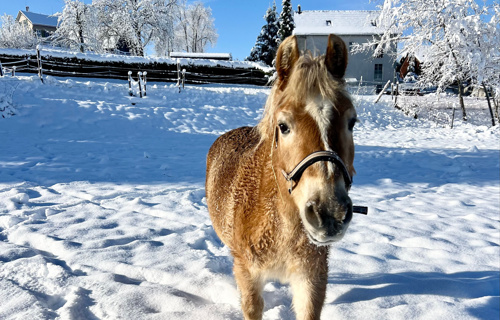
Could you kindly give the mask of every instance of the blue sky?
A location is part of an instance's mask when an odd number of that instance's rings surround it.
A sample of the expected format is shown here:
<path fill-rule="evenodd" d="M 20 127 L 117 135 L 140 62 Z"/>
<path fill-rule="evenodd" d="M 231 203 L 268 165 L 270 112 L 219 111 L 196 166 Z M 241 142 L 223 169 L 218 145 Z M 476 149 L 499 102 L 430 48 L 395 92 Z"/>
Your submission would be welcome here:
<path fill-rule="evenodd" d="M 208 48 L 207 52 L 216 52 L 231 53 L 234 59 L 244 60 L 249 53 L 255 42 L 256 38 L 265 22 L 263 17 L 272 0 L 205 0 L 204 3 L 208 6 L 212 8 L 212 13 L 215 19 L 215 25 L 219 35 L 218 42 L 214 48 Z M 18 10 L 25 10 L 25 6 L 29 6 L 31 11 L 38 13 L 51 14 L 62 11 L 64 4 L 64 0 L 1 0 L 0 9 L 1 16 L 5 13 L 16 17 Z M 295 11 L 299 3 L 303 10 L 352 10 L 375 9 L 377 5 L 367 0 L 352 0 L 348 1 L 334 0 L 311 0 L 291 1 Z M 278 11 L 281 11 L 281 0 L 277 0 Z M 91 3 L 91 0 L 84 0 L 85 3 Z"/>
<path fill-rule="evenodd" d="M 249 54 L 262 27 L 265 22 L 263 17 L 268 7 L 272 4 L 272 0 L 202 0 L 206 5 L 212 8 L 212 13 L 215 19 L 215 26 L 218 32 L 219 36 L 216 46 L 207 50 L 209 52 L 231 53 L 234 59 L 244 60 Z M 371 10 L 376 9 L 377 4 L 383 3 L 383 0 L 350 0 L 346 1 L 342 0 L 292 0 L 293 9 L 296 10 L 299 3 L 303 10 Z M 4 13 L 15 16 L 19 10 L 25 10 L 25 6 L 29 6 L 31 11 L 38 13 L 51 14 L 62 11 L 64 4 L 64 0 L 0 0 L 0 14 L 3 15 Z M 276 0 L 278 11 L 281 11 L 281 4 L 282 0 Z M 492 3 L 499 0 L 487 0 L 486 3 Z M 85 3 L 91 3 L 93 0 L 84 0 Z"/>

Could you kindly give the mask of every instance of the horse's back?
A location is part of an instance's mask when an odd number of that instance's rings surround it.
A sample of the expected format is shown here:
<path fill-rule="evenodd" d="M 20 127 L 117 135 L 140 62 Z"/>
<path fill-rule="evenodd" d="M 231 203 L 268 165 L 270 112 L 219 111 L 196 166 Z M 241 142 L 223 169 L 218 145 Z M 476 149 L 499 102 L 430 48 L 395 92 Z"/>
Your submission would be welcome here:
<path fill-rule="evenodd" d="M 254 127 L 242 127 L 230 131 L 219 137 L 210 148 L 207 158 L 206 185 L 206 195 L 208 208 L 212 221 L 215 230 L 223 242 L 230 247 L 231 247 L 235 214 L 237 210 L 243 208 L 248 197 L 245 194 L 248 188 L 241 188 L 247 179 L 252 178 L 248 176 L 249 172 L 254 172 L 248 167 L 254 164 L 252 160 L 256 148 L 261 138 Z"/>

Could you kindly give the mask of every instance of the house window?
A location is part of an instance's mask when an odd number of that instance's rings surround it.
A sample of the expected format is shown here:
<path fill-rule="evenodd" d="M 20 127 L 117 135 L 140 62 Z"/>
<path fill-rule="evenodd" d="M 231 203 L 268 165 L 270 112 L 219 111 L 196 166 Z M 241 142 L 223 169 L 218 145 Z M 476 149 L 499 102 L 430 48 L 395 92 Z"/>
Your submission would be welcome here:
<path fill-rule="evenodd" d="M 331 20 L 326 20 L 326 24 L 327 26 L 331 26 Z"/>
<path fill-rule="evenodd" d="M 382 81 L 383 77 L 383 64 L 375 64 L 374 69 L 374 81 Z"/>

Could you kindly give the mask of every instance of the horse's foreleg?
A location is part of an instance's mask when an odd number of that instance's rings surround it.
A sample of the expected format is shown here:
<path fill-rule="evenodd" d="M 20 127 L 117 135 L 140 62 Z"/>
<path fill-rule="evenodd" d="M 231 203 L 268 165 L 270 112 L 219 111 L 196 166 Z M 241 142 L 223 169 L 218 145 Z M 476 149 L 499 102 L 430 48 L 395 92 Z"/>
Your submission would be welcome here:
<path fill-rule="evenodd" d="M 262 296 L 263 284 L 261 280 L 257 277 L 252 275 L 248 268 L 239 261 L 235 259 L 234 264 L 234 275 L 241 294 L 241 304 L 245 320 L 258 320 L 262 319 L 262 316 L 264 304 Z"/>
<path fill-rule="evenodd" d="M 320 319 L 320 317 L 326 293 L 327 278 L 327 274 L 326 274 L 315 275 L 315 277 L 299 276 L 291 280 L 291 285 L 293 292 L 293 307 L 296 314 L 296 320 L 315 320 Z"/>

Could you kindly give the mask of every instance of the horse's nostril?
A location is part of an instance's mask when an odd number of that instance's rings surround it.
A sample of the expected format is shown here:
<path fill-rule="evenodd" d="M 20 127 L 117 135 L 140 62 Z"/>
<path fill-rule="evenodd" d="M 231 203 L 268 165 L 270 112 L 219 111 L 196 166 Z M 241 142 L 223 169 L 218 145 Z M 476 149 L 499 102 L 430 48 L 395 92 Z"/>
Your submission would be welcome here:
<path fill-rule="evenodd" d="M 319 213 L 317 203 L 314 201 L 308 201 L 306 204 L 306 210 L 305 210 L 307 221 L 312 225 L 316 227 L 320 227 L 322 225 L 322 221 Z"/>
<path fill-rule="evenodd" d="M 343 221 L 345 223 L 349 223 L 351 221 L 353 214 L 353 210 L 352 203 L 349 198 L 349 202 L 346 204 L 345 209 L 345 215 Z"/>

